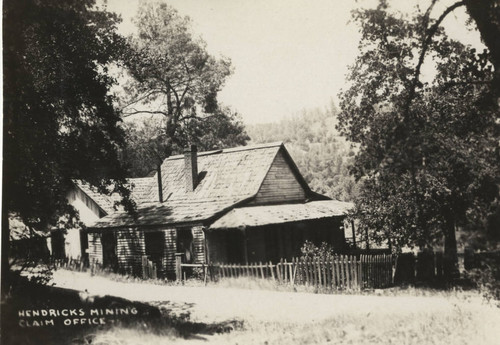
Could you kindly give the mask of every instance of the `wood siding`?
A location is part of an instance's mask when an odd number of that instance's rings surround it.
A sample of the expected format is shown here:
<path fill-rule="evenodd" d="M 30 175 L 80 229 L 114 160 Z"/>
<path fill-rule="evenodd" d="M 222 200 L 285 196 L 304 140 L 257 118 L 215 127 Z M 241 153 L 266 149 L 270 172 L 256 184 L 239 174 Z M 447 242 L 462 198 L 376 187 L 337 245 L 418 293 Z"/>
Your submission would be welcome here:
<path fill-rule="evenodd" d="M 190 231 L 193 239 L 191 247 L 192 249 L 192 263 L 205 263 L 205 238 L 202 225 L 198 225 L 191 228 L 172 228 L 164 230 L 165 234 L 165 245 L 164 258 L 165 274 L 169 277 L 173 277 L 175 274 L 175 253 L 180 253 L 180 248 L 177 248 L 178 231 Z"/>
<path fill-rule="evenodd" d="M 193 240 L 193 245 L 194 263 L 198 264 L 203 263 L 205 263 L 205 237 L 204 233 L 203 228 L 202 226 L 195 226 L 192 228 Z"/>
<path fill-rule="evenodd" d="M 256 205 L 261 204 L 267 204 L 300 201 L 304 201 L 306 197 L 305 191 L 298 181 L 286 160 L 281 150 L 277 155 L 258 192 L 254 200 L 250 204 Z"/>
<path fill-rule="evenodd" d="M 193 238 L 191 248 L 192 246 L 193 263 L 205 263 L 205 237 L 202 225 L 198 225 L 191 228 L 169 228 L 152 231 L 162 233 L 164 239 L 161 262 L 157 267 L 159 277 L 167 277 L 172 278 L 175 274 L 175 254 L 180 251 L 177 245 L 178 231 L 188 231 L 192 233 Z M 113 232 L 116 239 L 116 255 L 118 272 L 124 274 L 131 274 L 137 276 L 142 276 L 142 257 L 147 254 L 144 231 L 131 228 L 126 228 L 117 230 Z M 89 254 L 90 262 L 94 261 L 103 264 L 103 248 L 101 240 L 103 234 L 99 233 L 88 233 Z"/>
<path fill-rule="evenodd" d="M 88 236 L 88 247 L 89 261 L 90 263 L 97 262 L 101 263 L 102 265 L 102 251 L 101 234 L 99 233 L 89 233 Z"/>
<path fill-rule="evenodd" d="M 168 277 L 175 277 L 175 255 L 177 248 L 176 249 L 177 243 L 177 229 L 174 228 L 164 229 L 165 238 L 164 261 L 164 265 L 165 269 L 164 274 Z"/>
<path fill-rule="evenodd" d="M 121 229 L 116 231 L 116 247 L 118 266 L 119 272 L 123 274 L 131 274 L 137 276 L 142 275 L 142 257 L 145 253 L 144 233 L 141 231 L 130 229 Z"/>

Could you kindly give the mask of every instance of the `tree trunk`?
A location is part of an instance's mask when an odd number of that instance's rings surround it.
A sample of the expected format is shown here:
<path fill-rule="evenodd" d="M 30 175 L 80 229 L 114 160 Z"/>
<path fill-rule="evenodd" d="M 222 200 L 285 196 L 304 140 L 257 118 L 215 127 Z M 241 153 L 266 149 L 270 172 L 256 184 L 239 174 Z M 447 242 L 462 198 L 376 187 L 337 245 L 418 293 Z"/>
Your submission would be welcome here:
<path fill-rule="evenodd" d="M 444 274 L 447 279 L 451 280 L 455 278 L 459 278 L 458 262 L 457 243 L 456 237 L 455 222 L 452 216 L 449 216 L 444 226 Z"/>
<path fill-rule="evenodd" d="M 482 39 L 490 54 L 490 59 L 494 67 L 494 72 L 493 91 L 497 101 L 500 96 L 500 13 L 500 0 L 464 0 L 468 13 L 474 21 L 480 33 Z"/>
<path fill-rule="evenodd" d="M 5 207 L 5 196 L 4 199 L 2 213 L 1 234 L 2 240 L 1 251 L 1 295 L 2 301 L 7 294 L 9 289 L 9 273 L 10 269 L 9 264 L 10 235 L 10 231 L 8 217 L 8 212 Z"/>

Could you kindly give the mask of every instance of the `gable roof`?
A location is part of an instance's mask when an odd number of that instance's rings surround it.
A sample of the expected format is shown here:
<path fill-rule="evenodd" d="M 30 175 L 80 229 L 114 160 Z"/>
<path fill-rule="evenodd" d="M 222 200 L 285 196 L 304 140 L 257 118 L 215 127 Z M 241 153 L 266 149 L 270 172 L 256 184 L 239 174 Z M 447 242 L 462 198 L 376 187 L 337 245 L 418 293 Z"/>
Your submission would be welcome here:
<path fill-rule="evenodd" d="M 122 198 L 117 194 L 107 195 L 99 192 L 96 187 L 83 180 L 73 180 L 74 184 L 94 202 L 104 214 L 108 215 L 115 212 L 115 202 L 119 201 Z M 155 181 L 153 177 L 145 177 L 143 178 L 128 178 L 127 181 L 128 181 L 132 199 L 137 203 L 141 203 L 149 200 L 149 192 L 151 188 L 151 184 Z"/>
<path fill-rule="evenodd" d="M 254 197 L 258 192 L 275 159 L 279 152 L 283 152 L 284 156 L 297 179 L 308 195 L 317 198 L 318 194 L 312 192 L 281 142 L 277 142 L 197 153 L 197 163 L 200 180 L 194 191 L 186 192 L 186 183 L 184 155 L 171 156 L 163 161 L 161 169 L 163 203 L 158 202 L 157 175 L 153 177 L 149 187 L 144 189 L 143 202 L 137 207 L 138 218 L 134 218 L 125 212 L 118 212 L 98 220 L 91 228 L 104 228 L 139 225 L 143 226 L 148 225 L 174 224 L 189 222 L 203 222 L 213 218 Z"/>
<path fill-rule="evenodd" d="M 197 155 L 198 172 L 201 179 L 193 192 L 186 192 L 184 155 L 177 155 L 165 159 L 161 168 L 163 198 L 165 202 L 177 202 L 181 201 L 206 202 L 225 200 L 239 200 L 251 197 L 257 193 L 279 150 L 283 147 L 282 142 L 240 147 L 215 151 L 201 152 Z M 149 201 L 154 202 L 158 201 L 157 183 L 152 183 L 149 192 Z M 157 180 L 157 174 L 153 179 Z"/>
<path fill-rule="evenodd" d="M 96 187 L 83 180 L 73 180 L 74 184 L 92 200 L 99 208 L 102 211 L 106 214 L 110 214 L 114 212 L 114 204 L 115 200 L 111 196 L 100 193 Z"/>

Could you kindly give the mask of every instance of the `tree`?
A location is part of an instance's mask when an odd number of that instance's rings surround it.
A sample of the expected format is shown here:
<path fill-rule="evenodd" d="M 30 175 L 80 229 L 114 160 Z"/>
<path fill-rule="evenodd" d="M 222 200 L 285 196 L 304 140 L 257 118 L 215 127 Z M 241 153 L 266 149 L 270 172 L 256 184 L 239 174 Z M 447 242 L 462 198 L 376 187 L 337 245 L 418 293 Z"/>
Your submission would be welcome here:
<path fill-rule="evenodd" d="M 463 0 L 462 4 L 466 6 L 467 11 L 473 21 L 474 21 L 484 43 L 488 49 L 489 59 L 494 67 L 494 78 L 492 84 L 493 92 L 496 98 L 500 97 L 500 43 L 498 37 L 500 37 L 500 0 Z"/>
<path fill-rule="evenodd" d="M 75 218 L 74 210 L 69 207 L 65 197 L 73 179 L 84 179 L 100 188 L 102 192 L 118 191 L 125 197 L 129 194 L 124 185 L 123 170 L 117 156 L 118 148 L 123 142 L 123 132 L 118 126 L 120 118 L 114 108 L 108 91 L 113 81 L 106 75 L 107 65 L 115 59 L 114 52 L 118 50 L 121 39 L 115 32 L 117 20 L 116 15 L 96 9 L 94 0 L 43 1 L 33 0 L 10 0 L 4 2 L 4 150 L 3 154 L 4 166 L 2 222 L 2 273 L 7 274 L 9 238 L 8 213 L 16 213 L 27 226 L 40 230 L 45 230 L 56 223 L 61 214 L 69 214 L 68 220 Z"/>
<path fill-rule="evenodd" d="M 217 94 L 231 72 L 230 60 L 224 59 L 216 59 L 207 52 L 205 41 L 192 37 L 189 18 L 180 16 L 176 10 L 164 3 L 145 3 L 140 7 L 136 19 L 138 34 L 130 37 L 128 41 L 130 49 L 124 57 L 124 62 L 131 79 L 125 90 L 129 97 L 124 103 L 122 108 L 124 116 L 136 114 L 154 114 L 163 116 L 163 135 L 165 139 L 164 154 L 156 164 L 160 164 L 161 160 L 172 153 L 175 145 L 181 145 L 179 131 L 195 124 L 199 125 L 201 120 L 222 115 L 217 103 Z"/>
<path fill-rule="evenodd" d="M 181 154 L 188 144 L 195 144 L 200 151 L 205 151 L 237 146 L 245 145 L 249 139 L 242 123 L 237 113 L 232 112 L 229 108 L 220 108 L 216 111 L 216 115 L 205 119 L 193 118 L 179 126 L 172 147 L 167 147 L 168 141 L 166 137 L 164 119 L 152 116 L 141 122 L 130 122 L 125 124 L 126 140 L 126 145 L 123 151 L 122 158 L 124 162 L 128 167 L 129 175 L 133 177 L 143 177 L 157 168 L 157 164 L 165 158 L 165 154 L 169 149 L 174 154 Z"/>
<path fill-rule="evenodd" d="M 361 27 L 360 54 L 351 68 L 348 78 L 352 85 L 341 94 L 341 113 L 339 117 L 339 129 L 352 141 L 360 144 L 360 150 L 355 159 L 353 174 L 363 183 L 356 203 L 362 231 L 368 230 L 376 241 L 388 240 L 397 248 L 407 245 L 430 246 L 444 237 L 445 253 L 451 262 L 456 262 L 456 228 L 483 227 L 482 222 L 498 201 L 498 182 L 500 162 L 498 147 L 499 125 L 496 120 L 498 113 L 491 101 L 491 94 L 494 71 L 487 52 L 481 53 L 447 37 L 440 24 L 445 15 L 459 5 L 452 5 L 436 21 L 430 17 L 432 6 L 424 13 L 419 12 L 409 18 L 390 12 L 386 1 L 381 1 L 377 9 L 356 11 L 354 17 Z M 426 56 L 430 56 L 436 70 L 434 78 L 427 82 L 420 81 L 420 71 Z"/>

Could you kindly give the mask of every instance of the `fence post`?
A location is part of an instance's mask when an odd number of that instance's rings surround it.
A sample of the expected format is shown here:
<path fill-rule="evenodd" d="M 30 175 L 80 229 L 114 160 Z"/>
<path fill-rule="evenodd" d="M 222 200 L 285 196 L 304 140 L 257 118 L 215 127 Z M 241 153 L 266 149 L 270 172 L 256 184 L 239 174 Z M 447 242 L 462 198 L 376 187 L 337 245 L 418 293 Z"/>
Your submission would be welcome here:
<path fill-rule="evenodd" d="M 175 253 L 175 264 L 176 280 L 178 281 L 182 280 L 182 269 L 181 265 L 182 261 L 182 253 Z"/>
<path fill-rule="evenodd" d="M 157 279 L 157 268 L 156 263 L 152 263 L 152 277 L 150 278 L 154 279 Z"/>

